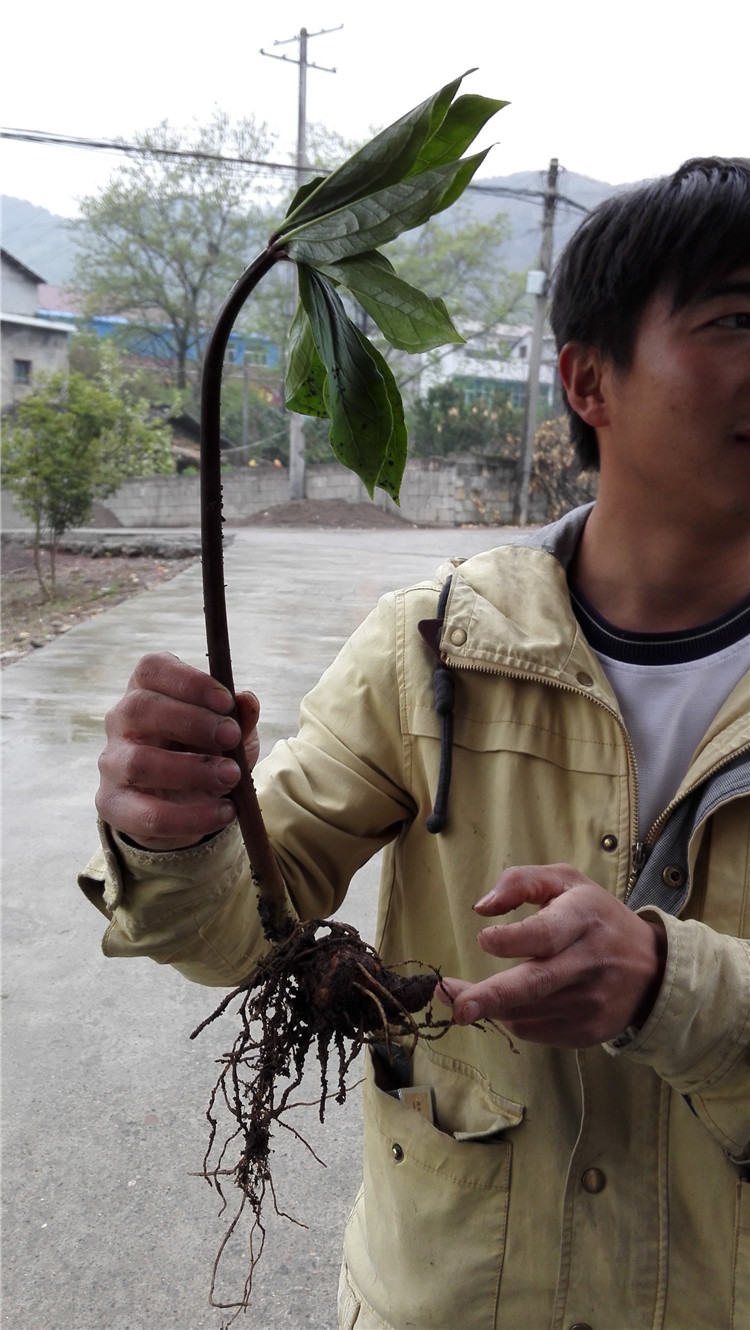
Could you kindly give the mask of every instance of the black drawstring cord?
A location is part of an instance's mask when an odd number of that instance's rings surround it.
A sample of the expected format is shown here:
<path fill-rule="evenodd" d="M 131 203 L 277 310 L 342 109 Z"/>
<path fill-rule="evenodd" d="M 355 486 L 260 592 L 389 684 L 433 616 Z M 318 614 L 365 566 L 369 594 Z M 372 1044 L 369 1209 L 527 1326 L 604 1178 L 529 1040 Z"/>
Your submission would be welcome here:
<path fill-rule="evenodd" d="M 438 659 L 433 678 L 436 714 L 440 717 L 441 725 L 439 775 L 433 810 L 426 821 L 426 829 L 433 835 L 444 830 L 447 823 L 447 809 L 452 770 L 454 691 L 454 680 L 450 669 L 442 660 Z M 452 579 L 448 578 L 441 591 L 437 611 L 437 647 L 439 648 L 446 607 Z"/>

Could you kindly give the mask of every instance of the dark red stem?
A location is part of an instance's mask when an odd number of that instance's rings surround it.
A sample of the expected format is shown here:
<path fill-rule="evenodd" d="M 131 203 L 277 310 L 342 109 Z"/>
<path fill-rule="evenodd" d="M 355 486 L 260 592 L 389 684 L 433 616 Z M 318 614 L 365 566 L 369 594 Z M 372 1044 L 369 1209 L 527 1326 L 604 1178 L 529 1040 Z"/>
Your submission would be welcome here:
<path fill-rule="evenodd" d="M 206 347 L 201 390 L 201 535 L 204 608 L 210 673 L 235 696 L 227 619 L 224 574 L 220 426 L 222 372 L 228 339 L 240 310 L 257 284 L 284 254 L 273 242 L 242 274 L 222 306 Z M 261 915 L 266 936 L 275 943 L 289 933 L 293 920 L 285 886 L 268 838 L 244 749 L 241 743 L 231 755 L 241 768 L 241 778 L 231 795 L 260 899 Z"/>

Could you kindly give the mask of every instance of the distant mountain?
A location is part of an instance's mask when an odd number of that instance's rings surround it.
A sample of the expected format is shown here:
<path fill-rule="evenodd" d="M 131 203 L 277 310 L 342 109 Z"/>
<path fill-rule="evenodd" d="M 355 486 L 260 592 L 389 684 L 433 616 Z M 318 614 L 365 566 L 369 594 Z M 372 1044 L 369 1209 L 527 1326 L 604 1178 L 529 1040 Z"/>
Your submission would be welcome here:
<path fill-rule="evenodd" d="M 69 221 L 27 201 L 5 196 L 2 201 L 2 245 L 12 255 L 42 277 L 46 283 L 59 286 L 70 285 L 73 279 L 76 243 Z"/>
<path fill-rule="evenodd" d="M 6 197 L 2 206 L 2 244 L 9 252 L 39 274 L 51 285 L 66 286 L 73 282 L 76 239 L 68 221 L 24 200 Z M 480 180 L 464 194 L 465 205 L 481 220 L 487 221 L 502 211 L 510 220 L 512 231 L 506 246 L 506 261 L 509 269 L 521 272 L 533 267 L 538 261 L 541 225 L 541 199 L 509 197 L 492 191 L 519 190 L 544 191 L 544 173 L 529 171 Z M 571 172 L 563 172 L 558 179 L 558 192 L 562 197 L 555 213 L 555 249 L 557 253 L 581 220 L 583 213 L 562 200 L 569 199 L 589 209 L 626 187 L 615 186 Z M 449 225 L 450 214 L 445 214 L 445 224 Z"/>
<path fill-rule="evenodd" d="M 507 268 L 516 271 L 525 271 L 537 265 L 541 238 L 542 199 L 509 197 L 501 190 L 532 191 L 539 195 L 544 192 L 546 172 L 525 171 L 505 176 L 479 179 L 468 189 L 463 197 L 479 219 L 486 222 L 501 211 L 510 220 L 511 232 L 504 251 Z M 583 218 L 584 213 L 563 200 L 570 200 L 589 210 L 628 187 L 613 185 L 565 170 L 558 177 L 557 190 L 560 197 L 555 211 L 554 240 L 554 256 L 558 254 Z M 450 213 L 444 215 L 448 225 Z"/>

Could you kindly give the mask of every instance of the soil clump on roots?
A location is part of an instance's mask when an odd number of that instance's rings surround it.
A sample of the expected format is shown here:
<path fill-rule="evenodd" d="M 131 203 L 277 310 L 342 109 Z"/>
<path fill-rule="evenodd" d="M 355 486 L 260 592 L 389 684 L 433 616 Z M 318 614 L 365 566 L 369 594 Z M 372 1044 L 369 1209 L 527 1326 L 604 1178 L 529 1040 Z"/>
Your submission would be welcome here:
<path fill-rule="evenodd" d="M 441 975 L 430 967 L 415 976 L 384 965 L 373 948 L 350 925 L 326 919 L 296 925 L 288 936 L 267 953 L 250 979 L 235 989 L 193 1033 L 193 1038 L 219 1017 L 238 997 L 241 1029 L 230 1051 L 219 1058 L 221 1069 L 207 1109 L 210 1134 L 201 1174 L 221 1196 L 223 1211 L 229 1203 L 223 1188 L 233 1180 L 242 1195 L 214 1262 L 210 1296 L 212 1305 L 233 1313 L 222 1323 L 226 1328 L 249 1304 L 254 1271 L 263 1249 L 265 1234 L 262 1213 L 268 1192 L 276 1214 L 299 1223 L 278 1208 L 270 1167 L 272 1131 L 285 1128 L 316 1153 L 285 1117 L 300 1102 L 292 1098 L 302 1082 L 306 1062 L 311 1052 L 317 1060 L 320 1078 L 319 1116 L 322 1123 L 330 1098 L 342 1105 L 352 1087 L 346 1080 L 353 1062 L 368 1043 L 389 1046 L 396 1040 L 415 1043 L 419 1037 L 439 1038 L 451 1022 L 432 1018 L 430 1004 Z M 216 1299 L 217 1278 L 224 1253 L 247 1206 L 251 1210 L 248 1274 L 240 1297 L 230 1303 Z"/>

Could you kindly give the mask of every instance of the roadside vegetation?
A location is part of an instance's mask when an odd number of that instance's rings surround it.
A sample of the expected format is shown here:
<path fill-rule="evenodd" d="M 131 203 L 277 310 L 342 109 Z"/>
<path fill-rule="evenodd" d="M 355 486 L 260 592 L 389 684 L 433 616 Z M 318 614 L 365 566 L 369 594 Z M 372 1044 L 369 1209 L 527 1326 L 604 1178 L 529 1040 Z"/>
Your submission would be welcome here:
<path fill-rule="evenodd" d="M 70 527 L 85 525 L 95 501 L 113 493 L 126 478 L 168 472 L 172 467 L 169 433 L 162 423 L 151 418 L 149 404 L 137 392 L 113 347 L 101 346 L 97 365 L 88 375 L 76 370 L 36 376 L 32 390 L 16 405 L 13 415 L 4 422 L 1 457 L 2 479 L 25 516 L 32 522 L 34 567 L 43 599 L 53 599 L 56 591 L 56 557 L 60 539 Z M 48 554 L 43 567 L 43 546 Z"/>

